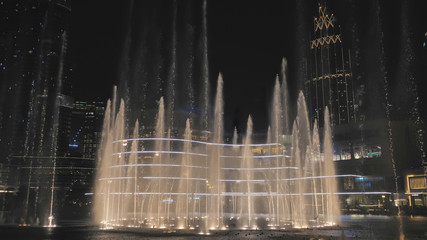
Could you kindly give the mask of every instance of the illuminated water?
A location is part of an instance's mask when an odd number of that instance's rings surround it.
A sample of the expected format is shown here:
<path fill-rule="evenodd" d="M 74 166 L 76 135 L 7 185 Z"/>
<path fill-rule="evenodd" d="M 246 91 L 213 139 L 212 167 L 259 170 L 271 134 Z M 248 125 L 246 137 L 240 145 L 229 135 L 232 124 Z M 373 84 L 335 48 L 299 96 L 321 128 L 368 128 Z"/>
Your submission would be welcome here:
<path fill-rule="evenodd" d="M 286 110 L 281 107 L 283 88 L 276 82 L 272 112 L 272 126 L 267 143 L 252 143 L 252 121 L 249 117 L 243 144 L 223 144 L 223 80 L 220 74 L 218 79 L 212 124 L 213 130 L 208 132 L 208 138 L 202 141 L 198 135 L 192 134 L 191 123 L 189 118 L 184 127 L 172 130 L 166 115 L 167 108 L 162 97 L 159 102 L 154 132 L 150 134 L 142 132 L 138 122 L 129 127 L 124 101 L 120 101 L 120 107 L 115 110 L 118 99 L 108 102 L 98 163 L 95 209 L 97 220 L 105 228 L 120 228 L 189 229 L 205 233 L 209 230 L 233 228 L 246 229 L 270 229 L 318 227 L 337 224 L 336 217 L 340 215 L 336 187 L 335 172 L 332 160 L 332 138 L 330 126 L 326 125 L 324 134 L 319 134 L 317 126 L 313 129 L 310 128 L 304 96 L 300 94 L 297 107 L 298 113 L 293 125 L 292 136 L 284 134 L 283 116 Z M 320 147 L 319 135 L 323 135 L 323 148 Z M 329 124 L 329 115 L 325 113 L 325 123 Z M 294 140 L 285 142 L 285 138 Z"/>
<path fill-rule="evenodd" d="M 253 122 L 249 115 L 245 136 L 239 136 L 236 131 L 230 145 L 224 143 L 224 103 L 223 90 L 224 82 L 220 73 L 217 81 L 215 97 L 211 100 L 209 91 L 207 43 L 206 0 L 203 4 L 201 44 L 201 65 L 200 82 L 198 89 L 192 89 L 191 84 L 193 64 L 185 59 L 177 59 L 177 7 L 175 1 L 172 7 L 174 11 L 171 28 L 171 43 L 168 56 L 167 77 L 163 79 L 156 73 L 154 79 L 146 79 L 150 92 L 139 92 L 135 95 L 117 94 L 115 88 L 113 98 L 107 105 L 103 128 L 102 141 L 98 156 L 94 211 L 96 222 L 106 229 L 130 228 L 135 229 L 149 229 L 188 230 L 204 233 L 212 231 L 228 229 L 283 229 L 330 226 L 339 223 L 339 205 L 336 193 L 336 179 L 332 158 L 332 143 L 330 126 L 310 126 L 305 99 L 301 92 L 298 99 L 296 119 L 291 119 L 286 74 L 287 61 L 283 58 L 281 74 L 277 77 L 271 104 L 268 136 L 265 142 L 254 142 L 252 138 L 253 132 Z M 132 103 L 137 97 L 144 100 L 141 107 Z M 156 104 L 147 103 L 151 94 L 155 97 Z M 134 80 L 135 88 L 143 84 Z M 329 115 L 325 114 L 325 122 L 329 123 Z M 185 78 L 176 77 L 184 71 Z M 128 88 L 121 92 L 133 92 Z M 157 97 L 156 92 L 164 95 Z M 185 101 L 185 107 L 179 106 Z M 189 111 L 182 110 L 189 106 Z M 244 140 L 240 144 L 238 138 Z M 184 69 L 177 68 L 184 65 Z"/>
<path fill-rule="evenodd" d="M 101 230 L 97 227 L 85 226 L 70 226 L 66 224 L 53 229 L 32 227 L 18 227 L 0 226 L 0 231 L 2 234 L 2 239 L 50 239 L 54 240 L 59 239 L 103 240 L 124 239 L 130 240 L 137 239 L 201 239 L 235 239 L 241 238 L 250 239 L 321 239 L 395 239 L 399 234 L 398 228 L 399 224 L 399 220 L 394 217 L 384 216 L 367 216 L 355 215 L 342 217 L 342 224 L 338 227 L 331 227 L 299 230 L 301 229 L 285 230 L 247 230 L 243 231 L 237 230 L 233 230 L 213 232 L 209 235 L 202 236 L 197 233 L 162 230 L 139 231 Z M 427 236 L 427 231 L 425 228 L 427 221 L 427 217 L 418 217 L 408 218 L 404 217 L 403 221 L 407 227 L 405 229 L 405 236 L 409 239 L 425 239 Z"/>

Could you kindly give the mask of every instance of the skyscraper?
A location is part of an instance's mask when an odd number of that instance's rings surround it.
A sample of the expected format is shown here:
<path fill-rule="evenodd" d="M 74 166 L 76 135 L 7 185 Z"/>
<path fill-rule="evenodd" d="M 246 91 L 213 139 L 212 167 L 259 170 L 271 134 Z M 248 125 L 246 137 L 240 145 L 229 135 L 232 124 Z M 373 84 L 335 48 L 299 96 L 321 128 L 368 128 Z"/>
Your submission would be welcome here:
<path fill-rule="evenodd" d="M 356 121 L 356 114 L 354 102 L 354 95 L 350 56 L 350 51 L 344 48 L 340 31 L 340 27 L 336 21 L 334 14 L 329 12 L 324 4 L 318 4 L 318 16 L 314 18 L 313 27 L 314 32 L 310 44 L 308 68 L 308 78 L 304 85 L 306 95 L 309 109 L 309 113 L 313 123 L 315 118 L 323 127 L 323 114 L 327 106 L 331 115 L 331 124 L 334 125 L 348 124 Z"/>
<path fill-rule="evenodd" d="M 67 47 L 68 27 L 71 10 L 71 1 L 63 0 L 44 0 L 30 1 L 18 0 L 16 1 L 0 1 L 1 24 L 0 29 L 0 75 L 1 79 L 0 92 L 0 163 L 4 172 L 0 177 L 2 188 L 14 189 L 10 192 L 20 192 L 19 196 L 27 196 L 10 202 L 5 200 L 11 196 L 0 196 L 1 210 L 7 221 L 11 221 L 21 217 L 23 222 L 44 223 L 49 208 L 46 203 L 50 202 L 51 196 L 50 186 L 53 181 L 52 174 L 57 158 L 65 155 L 68 145 L 72 105 L 70 76 L 72 70 L 67 63 Z"/>
<path fill-rule="evenodd" d="M 90 101 L 86 102 L 80 101 L 75 101 L 74 104 L 73 114 L 72 129 L 72 133 L 70 145 L 70 149 L 74 149 L 76 154 L 80 155 L 84 158 L 89 158 L 94 159 L 96 156 L 96 152 L 101 139 L 103 119 L 104 115 L 105 107 L 105 103 L 101 101 Z"/>

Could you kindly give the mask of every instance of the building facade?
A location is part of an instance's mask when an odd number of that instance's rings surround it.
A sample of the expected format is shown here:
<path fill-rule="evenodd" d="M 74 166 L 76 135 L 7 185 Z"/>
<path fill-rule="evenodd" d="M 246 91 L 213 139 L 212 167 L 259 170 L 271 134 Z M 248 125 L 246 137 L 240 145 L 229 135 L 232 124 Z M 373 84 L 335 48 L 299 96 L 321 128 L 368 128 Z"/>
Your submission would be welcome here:
<path fill-rule="evenodd" d="M 387 143 L 386 129 L 383 121 L 358 122 L 358 107 L 355 100 L 355 90 L 358 86 L 353 80 L 350 50 L 345 47 L 339 23 L 324 1 L 320 1 L 317 7 L 317 14 L 313 20 L 313 30 L 309 46 L 307 65 L 307 76 L 303 86 L 306 97 L 311 125 L 317 123 L 321 129 L 324 125 L 323 121 L 325 109 L 328 108 L 330 113 L 334 146 L 334 163 L 338 177 L 338 189 L 340 193 L 341 205 L 344 213 L 379 213 L 384 214 L 389 213 L 393 206 L 390 202 L 392 198 L 392 170 L 389 157 L 384 154 L 385 147 Z"/>
<path fill-rule="evenodd" d="M 69 144 L 70 148 L 70 154 L 76 154 L 80 155 L 84 158 L 88 158 L 95 159 L 97 151 L 98 146 L 100 142 L 102 131 L 102 127 L 105 108 L 105 103 L 102 101 L 89 101 L 85 102 L 81 101 L 75 101 L 73 110 L 72 114 L 73 116 L 72 133 Z"/>
<path fill-rule="evenodd" d="M 72 70 L 68 63 L 68 48 L 69 24 L 71 12 L 71 1 L 63 0 L 49 0 L 28 1 L 19 0 L 15 1 L 0 1 L 0 57 L 0 76 L 2 80 L 0 84 L 0 162 L 4 171 L 0 177 L 0 185 L 12 193 L 17 193 L 22 198 L 7 201 L 11 196 L 4 194 L 0 197 L 3 219 L 8 222 L 28 222 L 44 224 L 47 218 L 50 200 L 50 188 L 53 182 L 52 172 L 55 167 L 56 161 L 65 156 L 68 150 L 68 142 L 70 131 L 72 102 L 71 91 L 71 74 Z"/>
<path fill-rule="evenodd" d="M 313 123 L 315 118 L 319 123 L 323 127 L 323 115 L 326 107 L 328 107 L 330 112 L 332 125 L 338 125 L 351 123 L 356 121 L 356 114 L 354 102 L 354 95 L 350 56 L 350 51 L 344 48 L 340 31 L 340 27 L 336 21 L 333 13 L 329 12 L 325 4 L 318 4 L 318 16 L 314 18 L 314 33 L 310 42 L 309 58 L 308 65 L 308 78 L 305 83 L 305 93 L 309 108 L 309 114 Z"/>

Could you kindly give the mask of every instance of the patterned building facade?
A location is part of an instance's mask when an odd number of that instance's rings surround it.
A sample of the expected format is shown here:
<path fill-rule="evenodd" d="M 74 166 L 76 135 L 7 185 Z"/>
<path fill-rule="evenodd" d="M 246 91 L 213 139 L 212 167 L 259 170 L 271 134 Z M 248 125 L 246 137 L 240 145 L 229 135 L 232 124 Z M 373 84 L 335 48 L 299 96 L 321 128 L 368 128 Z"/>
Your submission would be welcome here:
<path fill-rule="evenodd" d="M 328 107 L 331 115 L 331 121 L 332 125 L 338 125 L 351 123 L 356 121 L 356 116 L 352 75 L 351 68 L 350 51 L 344 48 L 340 31 L 340 27 L 337 23 L 334 14 L 328 12 L 325 4 L 318 4 L 318 16 L 314 18 L 314 25 L 313 23 L 314 33 L 310 45 L 308 65 L 308 78 L 305 83 L 305 94 L 308 98 L 309 114 L 313 123 L 316 118 L 320 125 L 323 126 L 323 115 L 326 107 Z"/>

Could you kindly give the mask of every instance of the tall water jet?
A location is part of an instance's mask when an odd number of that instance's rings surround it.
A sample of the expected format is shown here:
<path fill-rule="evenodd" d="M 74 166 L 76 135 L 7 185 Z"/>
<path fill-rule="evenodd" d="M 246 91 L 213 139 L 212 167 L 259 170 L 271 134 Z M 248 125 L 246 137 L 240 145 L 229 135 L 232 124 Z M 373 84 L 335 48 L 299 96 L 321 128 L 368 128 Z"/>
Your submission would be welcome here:
<path fill-rule="evenodd" d="M 304 95 L 300 91 L 297 102 L 297 116 L 294 122 L 292 130 L 293 139 L 292 143 L 293 149 L 293 160 L 297 169 L 295 173 L 295 177 L 296 181 L 294 190 L 297 198 L 293 200 L 293 211 L 294 225 L 297 227 L 308 227 L 307 216 L 311 209 L 306 207 L 306 204 L 310 206 L 311 201 L 303 195 L 311 191 L 311 185 L 306 181 L 308 173 L 307 172 L 309 164 L 309 159 L 311 148 L 311 134 L 307 109 Z M 298 202 L 298 206 L 294 205 Z"/>
<path fill-rule="evenodd" d="M 323 172 L 322 171 L 323 167 L 321 163 L 320 148 L 320 141 L 318 129 L 318 124 L 316 119 L 313 125 L 312 139 L 311 156 L 311 175 L 313 187 L 313 206 L 314 204 L 313 218 L 319 225 L 320 218 L 320 214 L 324 215 L 324 211 L 322 213 L 320 208 L 319 210 L 319 206 L 324 207 L 324 199 L 323 201 L 324 196 L 323 194 L 318 197 L 318 193 L 322 193 L 322 178 L 318 179 L 314 178 L 317 176 L 321 176 Z"/>
<path fill-rule="evenodd" d="M 126 120 L 125 119 L 125 107 L 124 100 L 121 98 L 119 110 L 115 119 L 114 134 L 114 141 L 125 139 L 126 132 L 125 125 Z M 123 195 L 119 194 L 113 194 L 112 199 L 111 210 L 113 218 L 117 220 L 121 219 L 124 214 L 125 216 L 124 208 L 123 199 L 124 201 Z M 124 146 L 120 144 L 114 144 L 113 147 L 114 151 L 119 153 L 116 159 L 113 160 L 117 161 L 119 165 L 124 165 L 126 160 L 126 155 L 122 154 Z M 110 185 L 113 187 L 109 190 L 114 193 L 120 192 L 123 188 L 123 181 L 119 180 L 120 181 L 113 181 Z M 117 168 L 112 170 L 113 174 L 113 178 L 119 178 L 124 176 L 122 168 Z"/>
<path fill-rule="evenodd" d="M 330 119 L 329 112 L 328 108 L 325 109 L 324 120 L 324 165 L 325 175 L 330 177 L 328 177 L 325 182 L 326 183 L 327 203 L 327 207 L 326 220 L 329 224 L 335 222 L 334 217 L 340 216 L 340 211 L 338 201 L 338 197 L 335 193 L 337 192 L 337 184 L 335 178 L 336 174 L 335 169 L 333 162 L 333 155 L 332 136 L 330 124 Z"/>
<path fill-rule="evenodd" d="M 54 227 L 55 206 L 59 205 L 56 200 L 57 182 L 57 158 L 64 153 L 59 150 L 62 146 L 58 143 L 58 139 L 61 134 L 60 116 L 63 97 L 64 57 L 66 53 L 67 33 L 64 32 L 54 39 L 51 37 L 53 22 L 47 9 L 41 9 L 40 21 L 39 40 L 32 50 L 38 53 L 33 62 L 26 58 L 18 58 L 16 64 L 7 68 L 3 67 L 4 73 L 1 83 L 0 112 L 0 148 L 3 156 L 1 161 L 2 169 L 2 185 L 19 187 L 20 196 L 24 196 L 25 200 L 12 203 L 13 209 L 23 209 L 16 211 L 11 209 L 7 210 L 8 201 L 5 194 L 1 195 L 0 222 L 18 219 L 25 224 Z M 17 156 L 22 157 L 22 161 L 15 162 Z M 31 71 L 27 72 L 29 66 Z M 49 64 L 44 64 L 46 60 Z"/>
<path fill-rule="evenodd" d="M 208 130 L 208 122 L 209 88 L 209 73 L 208 50 L 208 43 L 207 32 L 208 34 L 207 25 L 207 0 L 203 0 L 203 17 L 202 22 L 203 20 L 202 37 L 202 52 L 203 50 L 202 57 L 202 90 L 203 94 L 200 97 L 202 106 L 201 107 L 201 130 Z"/>
<path fill-rule="evenodd" d="M 95 222 L 99 222 L 105 224 L 108 220 L 108 208 L 106 207 L 107 203 L 108 194 L 106 190 L 107 184 L 103 184 L 99 179 L 103 179 L 107 178 L 108 174 L 109 166 L 108 166 L 113 152 L 112 149 L 111 124 L 111 102 L 109 99 L 107 102 L 104 118 L 100 146 L 98 150 L 98 160 L 96 164 L 95 190 L 94 209 L 94 218 Z"/>
<path fill-rule="evenodd" d="M 238 141 L 238 136 L 237 129 L 235 126 L 233 133 L 232 143 L 233 145 L 237 145 Z"/>
<path fill-rule="evenodd" d="M 245 135 L 243 151 L 243 160 L 241 163 L 241 167 L 243 171 L 240 171 L 241 173 L 242 184 L 241 187 L 245 196 L 242 200 L 240 204 L 242 208 L 241 210 L 242 218 L 241 223 L 243 228 L 256 228 L 256 226 L 253 218 L 254 210 L 254 202 L 252 198 L 253 184 L 254 184 L 253 180 L 254 176 L 253 171 L 253 161 L 251 147 L 252 140 L 253 122 L 251 116 L 248 117 L 246 135 Z"/>
<path fill-rule="evenodd" d="M 274 224 L 274 225 L 278 226 L 280 223 L 280 219 L 278 218 L 279 214 L 278 213 L 278 209 L 276 212 L 276 207 L 280 197 L 279 196 L 278 191 L 276 191 L 276 195 L 274 195 L 272 188 L 271 184 L 267 184 L 268 199 L 269 217 L 270 219 L 274 219 L 276 220 Z M 273 147 L 271 144 L 275 142 L 272 133 L 270 125 L 269 124 L 267 131 L 266 143 L 268 148 L 267 150 L 270 154 L 272 151 Z M 273 177 L 276 182 L 276 189 L 279 189 L 280 184 L 279 179 L 276 172 L 275 176 L 267 176 L 267 173 L 265 177 L 265 178 L 272 182 L 273 182 Z M 276 117 L 273 112 L 273 114 L 271 114 L 273 120 L 277 118 Z M 270 167 L 274 166 L 274 163 L 270 163 Z M 276 201 L 276 204 L 273 203 L 273 201 Z M 275 170 L 279 172 L 279 169 Z M 272 98 L 275 99 L 275 96 Z"/>
<path fill-rule="evenodd" d="M 272 126 L 268 131 L 267 143 L 252 143 L 253 129 L 252 117 L 248 118 L 247 128 L 242 144 L 238 144 L 237 129 L 233 134 L 232 145 L 224 144 L 224 124 L 223 81 L 221 73 L 218 78 L 212 122 L 212 130 L 204 141 L 192 139 L 198 136 L 193 134 L 190 124 L 191 120 L 187 118 L 184 128 L 178 126 L 174 129 L 168 128 L 166 117 L 166 105 L 162 96 L 159 101 L 157 115 L 154 126 L 154 131 L 143 133 L 137 120 L 132 132 L 128 131 L 126 124 L 125 104 L 122 99 L 117 113 L 112 112 L 116 102 L 108 102 L 104 124 L 101 148 L 99 152 L 96 194 L 95 209 L 99 221 L 107 228 L 126 227 L 192 229 L 206 233 L 210 230 L 217 230 L 227 228 L 278 228 L 322 226 L 334 220 L 336 203 L 334 174 L 332 159 L 332 147 L 330 128 L 326 129 L 325 148 L 322 160 L 317 122 L 311 132 L 304 98 L 301 93 L 298 102 L 298 112 L 292 130 L 291 153 L 289 157 L 284 149 L 289 147 L 290 142 L 283 142 L 283 120 L 282 89 L 277 78 L 276 82 L 271 111 Z"/>
<path fill-rule="evenodd" d="M 273 98 L 272 108 L 271 119 L 271 137 L 272 137 L 271 141 L 275 143 L 279 143 L 279 138 L 282 133 L 282 109 L 280 87 L 279 76 L 276 76 L 274 89 Z"/>
<path fill-rule="evenodd" d="M 184 143 L 185 162 L 183 163 L 187 166 L 192 166 L 193 162 L 192 160 L 192 156 L 187 153 L 191 153 L 192 145 L 191 141 L 192 139 L 192 132 L 190 124 L 190 119 L 187 119 L 186 124 L 186 126 L 184 134 L 184 139 L 186 140 Z M 187 167 L 185 172 L 186 184 L 185 188 L 186 190 L 186 202 L 185 200 L 186 206 L 185 226 L 187 229 L 189 225 L 190 215 L 190 205 L 189 207 L 190 201 L 189 202 L 190 197 L 190 193 L 191 189 L 193 189 L 193 185 L 192 182 L 189 182 L 189 178 L 193 176 L 192 172 L 192 168 Z M 194 196 L 191 197 L 192 201 L 194 197 Z"/>
<path fill-rule="evenodd" d="M 51 139 L 52 137 L 50 149 L 51 154 L 53 163 L 52 170 L 51 184 L 50 203 L 48 221 L 48 227 L 55 227 L 54 220 L 54 193 L 56 176 L 57 154 L 58 137 L 59 121 L 59 116 L 61 100 L 60 93 L 61 93 L 63 81 L 62 82 L 63 73 L 64 57 L 66 50 L 67 38 L 67 34 L 68 33 L 64 32 L 61 37 L 62 37 L 62 41 L 60 55 L 59 67 L 57 75 L 57 81 L 55 87 L 55 102 L 53 112 L 52 134 Z"/>
<path fill-rule="evenodd" d="M 290 133 L 289 124 L 289 97 L 287 79 L 286 73 L 287 71 L 287 62 L 286 58 L 282 58 L 281 71 L 281 76 L 282 82 L 281 86 L 282 102 L 282 110 L 283 126 L 282 126 L 284 135 L 285 134 L 289 134 Z"/>
<path fill-rule="evenodd" d="M 130 188 L 128 192 L 133 192 L 133 221 L 134 225 L 137 225 L 137 202 L 138 180 L 138 155 L 137 153 L 139 149 L 138 142 L 139 141 L 132 141 L 131 146 L 131 152 L 130 159 L 129 161 L 131 166 L 133 166 L 128 169 L 128 176 L 133 176 L 134 179 L 129 179 L 128 186 L 129 184 Z M 139 122 L 140 121 L 136 120 L 132 137 L 135 139 L 139 139 Z M 133 184 L 133 188 L 131 187 Z"/>
<path fill-rule="evenodd" d="M 276 76 L 275 84 L 274 88 L 271 118 L 271 122 L 270 137 L 272 143 L 278 143 L 283 130 L 282 127 L 282 115 L 281 92 L 279 80 L 279 76 Z M 276 210 L 275 217 L 277 226 L 280 225 L 280 209 L 279 205 L 280 193 L 280 182 L 279 180 L 280 176 L 280 172 L 279 168 L 276 171 Z M 279 167 L 281 158 L 276 158 L 276 166 Z"/>
<path fill-rule="evenodd" d="M 292 213 L 293 223 L 294 227 L 298 227 L 299 228 L 303 227 L 307 227 L 307 224 L 305 216 L 304 193 L 304 184 L 301 180 L 304 176 L 304 172 L 303 163 L 301 157 L 300 142 L 299 144 L 300 139 L 299 134 L 298 118 L 294 121 L 293 128 L 293 142 L 292 140 L 293 155 L 292 156 L 295 163 L 296 168 L 297 168 L 296 172 L 294 176 L 295 182 L 294 186 L 293 191 L 295 195 L 292 199 Z"/>
<path fill-rule="evenodd" d="M 179 180 L 178 189 L 178 193 L 184 193 L 181 195 L 177 196 L 177 200 L 175 213 L 176 213 L 178 220 L 178 228 L 180 229 L 189 228 L 190 208 L 190 200 L 189 200 L 191 196 L 192 184 L 189 179 L 192 177 L 192 156 L 190 155 L 192 147 L 191 138 L 192 140 L 192 134 L 190 124 L 190 119 L 187 119 L 184 134 L 183 150 L 183 154 L 181 160 L 181 165 L 183 167 L 180 174 L 181 179 Z"/>
<path fill-rule="evenodd" d="M 165 154 L 163 153 L 164 149 L 165 142 L 160 139 L 164 138 L 165 130 L 165 114 L 164 97 L 160 97 L 159 105 L 157 117 L 155 131 L 155 135 L 158 140 L 155 141 L 155 149 L 156 151 L 154 161 L 162 166 L 164 158 Z M 160 177 L 157 181 L 157 190 L 158 188 L 157 200 L 155 203 L 153 210 L 157 209 L 157 214 L 156 218 L 158 227 L 165 227 L 165 223 L 160 220 L 163 219 L 166 213 L 165 208 L 162 203 L 164 198 L 164 194 L 166 189 L 165 182 Z M 162 174 L 161 166 L 154 170 L 158 173 L 154 176 L 159 176 L 163 175 L 168 176 L 167 172 Z M 166 200 L 165 203 L 166 205 Z"/>
<path fill-rule="evenodd" d="M 170 55 L 171 62 L 168 75 L 167 82 L 167 92 L 166 96 L 167 104 L 167 110 L 166 114 L 169 126 L 173 128 L 174 122 L 174 116 L 176 96 L 175 89 L 176 85 L 177 71 L 177 29 L 176 31 L 177 25 L 177 4 L 176 0 L 174 0 L 172 6 L 173 4 L 173 9 L 172 32 L 172 36 L 171 57 Z"/>
<path fill-rule="evenodd" d="M 303 96 L 302 90 L 299 94 L 297 102 L 297 121 L 299 133 L 298 138 L 299 136 L 299 145 L 301 153 L 305 153 L 307 148 L 311 147 L 310 121 L 308 115 L 307 107 L 304 95 Z M 303 163 L 303 165 L 305 164 L 304 159 L 302 159 Z"/>
<path fill-rule="evenodd" d="M 384 71 L 386 63 L 386 55 L 384 51 L 384 35 L 382 31 L 379 37 L 379 46 L 380 50 L 378 58 L 380 68 L 380 73 L 383 80 L 385 111 L 387 135 L 387 143 L 391 161 L 395 186 L 395 190 L 396 194 L 399 194 L 399 186 L 397 177 L 398 177 L 397 173 L 395 156 L 394 157 L 393 137 L 391 113 L 392 109 L 392 105 L 390 97 L 391 89 L 390 80 L 388 75 L 386 71 Z M 399 230 L 400 234 L 399 238 L 402 240 L 406 238 L 403 231 L 403 221 L 401 217 L 401 208 L 400 204 L 397 204 L 398 215 L 399 219 Z M 377 2 L 377 7 L 375 13 L 375 15 L 379 29 L 383 30 L 382 22 L 380 19 L 381 12 L 382 10 L 379 4 Z M 407 57 L 404 62 L 411 61 Z"/>
<path fill-rule="evenodd" d="M 208 218 L 209 220 L 209 228 L 221 228 L 223 224 L 222 197 L 222 182 L 220 181 L 222 177 L 221 172 L 221 157 L 223 150 L 221 145 L 223 142 L 223 98 L 223 81 L 222 76 L 223 75 L 219 74 L 217 82 L 217 88 L 216 92 L 214 113 L 213 124 L 213 138 L 212 142 L 216 144 L 211 146 L 211 155 L 208 160 L 209 162 L 209 183 L 211 187 L 211 193 L 215 196 L 211 200 L 211 211 Z"/>

